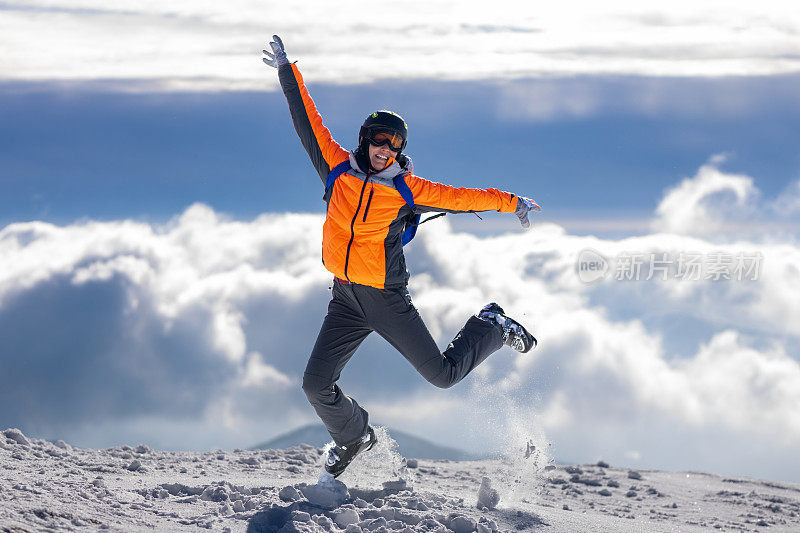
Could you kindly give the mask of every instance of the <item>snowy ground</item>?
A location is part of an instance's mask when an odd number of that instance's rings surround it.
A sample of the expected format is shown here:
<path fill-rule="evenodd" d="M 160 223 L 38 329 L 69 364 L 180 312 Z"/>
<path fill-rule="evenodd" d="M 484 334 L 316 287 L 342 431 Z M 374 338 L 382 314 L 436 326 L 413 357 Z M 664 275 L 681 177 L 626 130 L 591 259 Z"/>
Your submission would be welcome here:
<path fill-rule="evenodd" d="M 379 446 L 358 459 L 338 480 L 320 478 L 323 450 L 303 445 L 285 450 L 193 452 L 157 452 L 144 445 L 94 450 L 29 438 L 13 428 L 0 433 L 0 532 L 85 530 L 148 531 L 180 531 L 206 528 L 216 531 L 361 533 L 370 531 L 484 533 L 527 530 L 550 531 L 699 531 L 714 528 L 723 531 L 800 531 L 800 485 L 688 472 L 633 471 L 601 465 L 553 466 L 535 450 L 521 450 L 515 459 L 467 462 L 405 460 L 393 451 L 391 439 L 379 428 Z"/>

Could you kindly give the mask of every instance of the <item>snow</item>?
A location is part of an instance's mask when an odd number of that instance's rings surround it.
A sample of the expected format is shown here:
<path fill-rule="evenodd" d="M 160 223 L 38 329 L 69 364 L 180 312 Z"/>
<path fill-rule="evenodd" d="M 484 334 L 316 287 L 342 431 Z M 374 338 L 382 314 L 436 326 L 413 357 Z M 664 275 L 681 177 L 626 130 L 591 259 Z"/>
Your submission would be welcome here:
<path fill-rule="evenodd" d="M 84 449 L 25 436 L 19 429 L 5 429 L 0 437 L 0 528 L 4 531 L 192 531 L 199 527 L 219 531 L 302 533 L 413 533 L 491 533 L 531 530 L 554 531 L 705 531 L 709 528 L 743 531 L 800 531 L 800 485 L 745 478 L 729 478 L 698 472 L 662 472 L 613 467 L 602 461 L 591 465 L 550 465 L 524 447 L 505 459 L 474 461 L 404 459 L 395 452 L 396 445 L 384 428 L 375 428 L 380 440 L 374 449 L 361 455 L 337 480 L 323 471 L 324 449 L 303 445 L 282 450 L 182 452 L 155 451 L 145 445 L 112 447 L 104 450 Z M 523 472 L 532 479 L 509 477 L 511 471 Z"/>
<path fill-rule="evenodd" d="M 3 432 L 4 436 L 8 439 L 17 443 L 24 446 L 30 446 L 29 442 L 19 429 L 15 428 L 9 428 Z"/>
<path fill-rule="evenodd" d="M 481 485 L 478 491 L 478 507 L 485 507 L 489 509 L 495 509 L 500 499 L 498 491 L 491 487 L 491 479 L 485 475 L 481 480 Z"/>
<path fill-rule="evenodd" d="M 318 482 L 313 485 L 302 483 L 297 487 L 302 494 L 311 504 L 324 509 L 331 510 L 336 509 L 346 502 L 348 498 L 348 491 L 346 485 L 340 481 L 336 480 L 331 474 L 323 471 L 320 475 Z"/>

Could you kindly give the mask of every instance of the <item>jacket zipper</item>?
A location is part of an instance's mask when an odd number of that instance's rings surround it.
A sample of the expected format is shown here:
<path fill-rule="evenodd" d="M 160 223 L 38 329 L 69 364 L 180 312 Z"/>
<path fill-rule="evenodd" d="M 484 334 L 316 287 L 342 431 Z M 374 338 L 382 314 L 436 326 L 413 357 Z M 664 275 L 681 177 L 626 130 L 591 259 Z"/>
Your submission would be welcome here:
<path fill-rule="evenodd" d="M 354 238 L 354 225 L 359 211 L 363 201 L 363 197 L 366 186 L 371 175 L 367 174 L 362 187 L 357 208 L 351 221 L 351 236 L 347 247 L 345 264 L 344 273 L 346 279 L 350 281 L 348 274 L 349 258 L 352 245 Z"/>
<path fill-rule="evenodd" d="M 374 192 L 374 185 L 370 193 L 367 204 L 366 203 L 365 211 L 363 217 L 362 222 L 366 222 L 367 214 L 370 207 Z"/>

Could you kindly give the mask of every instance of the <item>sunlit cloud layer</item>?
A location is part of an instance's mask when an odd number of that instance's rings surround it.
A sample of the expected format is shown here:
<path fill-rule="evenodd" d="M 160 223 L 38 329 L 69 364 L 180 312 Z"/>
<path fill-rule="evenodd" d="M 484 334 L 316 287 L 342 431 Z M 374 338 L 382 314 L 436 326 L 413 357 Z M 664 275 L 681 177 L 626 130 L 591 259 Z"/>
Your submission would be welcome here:
<path fill-rule="evenodd" d="M 787 73 L 800 71 L 800 14 L 791 1 L 734 2 L 682 0 L 659 5 L 631 1 L 535 3 L 504 0 L 493 2 L 472 1 L 405 2 L 399 10 L 350 0 L 333 5 L 319 0 L 300 2 L 263 2 L 244 0 L 225 2 L 174 0 L 166 2 L 122 0 L 14 0 L 0 4 L 0 80 L 17 81 L 95 82 L 123 90 L 260 90 L 277 87 L 276 78 L 260 61 L 260 52 L 274 32 L 284 37 L 290 59 L 298 60 L 309 77 L 317 81 L 345 83 L 424 78 L 500 80 L 510 78 L 588 74 L 631 74 L 653 76 L 745 76 Z"/>
<path fill-rule="evenodd" d="M 508 215 L 508 234 L 486 238 L 454 231 L 446 220 L 425 225 L 408 250 L 413 300 L 442 348 L 470 316 L 488 301 L 498 301 L 510 315 L 533 327 L 542 344 L 531 355 L 519 356 L 507 348 L 490 357 L 466 382 L 446 391 L 431 387 L 385 342 L 373 335 L 344 370 L 341 385 L 372 412 L 373 419 L 458 447 L 467 442 L 482 450 L 502 449 L 513 436 L 538 434 L 552 442 L 556 457 L 678 469 L 690 468 L 800 480 L 796 459 L 800 438 L 800 253 L 796 234 L 725 234 L 726 218 L 734 215 L 719 206 L 748 204 L 788 216 L 798 203 L 796 186 L 774 199 L 760 198 L 753 177 L 725 174 L 716 157 L 665 194 L 653 219 L 654 233 L 617 240 L 575 235 L 545 221 L 524 233 Z M 11 224 L 0 231 L 0 364 L 5 378 L 0 393 L 0 422 L 29 432 L 98 447 L 126 438 L 177 448 L 243 447 L 316 419 L 300 388 L 300 378 L 326 308 L 331 278 L 319 261 L 322 215 L 265 214 L 251 221 L 234 221 L 198 203 L 164 226 L 131 221 L 80 223 L 62 227 L 40 222 Z M 589 284 L 576 273 L 576 263 L 586 248 L 608 258 L 637 253 L 760 254 L 760 265 L 756 279 L 616 280 L 613 274 Z M 755 446 L 763 455 L 743 463 L 741 455 Z"/>

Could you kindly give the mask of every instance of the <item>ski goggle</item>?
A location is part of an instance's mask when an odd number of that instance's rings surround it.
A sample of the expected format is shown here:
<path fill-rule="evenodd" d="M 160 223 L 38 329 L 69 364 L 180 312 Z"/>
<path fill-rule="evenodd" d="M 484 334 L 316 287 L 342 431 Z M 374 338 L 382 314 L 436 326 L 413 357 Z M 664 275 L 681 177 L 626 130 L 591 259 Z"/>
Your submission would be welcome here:
<path fill-rule="evenodd" d="M 367 128 L 365 137 L 373 146 L 379 146 L 388 145 L 391 150 L 399 152 L 405 147 L 406 141 L 397 131 L 381 127 L 375 127 L 371 128 Z"/>

